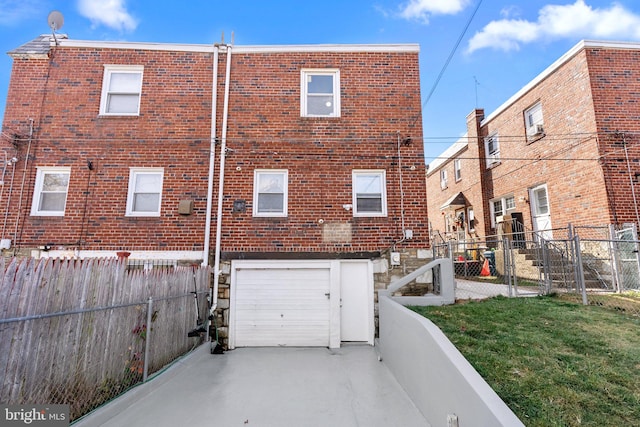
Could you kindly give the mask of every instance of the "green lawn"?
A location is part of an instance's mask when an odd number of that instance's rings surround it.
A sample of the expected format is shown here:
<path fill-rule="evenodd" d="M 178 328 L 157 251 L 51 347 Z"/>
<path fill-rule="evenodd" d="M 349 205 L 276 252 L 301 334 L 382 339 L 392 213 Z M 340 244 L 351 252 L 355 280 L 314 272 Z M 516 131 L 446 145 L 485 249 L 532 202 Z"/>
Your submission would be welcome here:
<path fill-rule="evenodd" d="M 499 298 L 440 307 L 409 307 L 437 324 L 460 351 L 526 426 L 625 426 L 640 425 L 640 318 L 597 306 L 585 306 L 553 296 L 529 298 Z"/>

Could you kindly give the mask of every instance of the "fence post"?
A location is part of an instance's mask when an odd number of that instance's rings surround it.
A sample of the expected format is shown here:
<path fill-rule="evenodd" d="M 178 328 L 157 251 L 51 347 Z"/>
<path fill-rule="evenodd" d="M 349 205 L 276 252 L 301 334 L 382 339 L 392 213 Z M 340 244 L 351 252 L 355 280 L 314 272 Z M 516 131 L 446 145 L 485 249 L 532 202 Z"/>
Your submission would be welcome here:
<path fill-rule="evenodd" d="M 506 237 L 503 237 L 502 241 L 501 241 L 503 253 L 503 264 L 504 276 L 506 283 L 508 287 L 508 296 L 510 297 L 512 296 L 512 292 L 511 271 L 510 266 L 511 262 L 509 258 L 511 254 L 510 254 L 507 242 L 508 241 Z"/>
<path fill-rule="evenodd" d="M 542 253 L 542 273 L 545 286 L 546 295 L 550 294 L 552 286 L 551 270 L 550 266 L 551 258 L 549 252 L 548 241 L 545 239 L 541 239 L 540 245 Z"/>
<path fill-rule="evenodd" d="M 636 266 L 637 276 L 634 280 L 636 284 L 640 282 L 640 246 L 638 240 L 638 230 L 637 225 L 634 221 L 632 224 L 632 237 L 635 241 L 634 245 L 635 247 L 634 251 L 636 259 Z M 619 290 L 622 292 L 624 289 Z"/>
<path fill-rule="evenodd" d="M 614 224 L 609 224 L 609 245 L 610 259 L 613 287 L 617 293 L 622 292 L 621 280 L 619 268 L 620 264 L 617 247 L 617 237 Z"/>
<path fill-rule="evenodd" d="M 580 239 L 578 235 L 575 235 L 574 240 L 575 244 L 576 264 L 576 274 L 579 281 L 577 284 L 582 293 L 582 299 L 583 305 L 588 305 L 584 275 L 583 267 L 582 263 L 581 250 Z"/>
<path fill-rule="evenodd" d="M 151 327 L 153 308 L 153 298 L 149 296 L 148 301 L 147 316 L 146 325 L 145 346 L 144 357 L 143 378 L 143 382 L 146 382 L 148 377 L 149 359 L 150 348 L 151 336 Z"/>

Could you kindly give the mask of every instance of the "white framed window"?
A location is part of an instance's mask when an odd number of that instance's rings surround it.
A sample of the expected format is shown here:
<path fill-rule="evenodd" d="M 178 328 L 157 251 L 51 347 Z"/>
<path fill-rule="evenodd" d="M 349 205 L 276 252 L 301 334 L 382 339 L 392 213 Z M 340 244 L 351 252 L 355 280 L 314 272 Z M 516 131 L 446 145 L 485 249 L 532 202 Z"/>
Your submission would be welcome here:
<path fill-rule="evenodd" d="M 491 223 L 492 228 L 495 228 L 499 218 L 497 218 L 507 214 L 511 211 L 515 210 L 516 206 L 515 203 L 515 199 L 513 195 L 510 195 L 499 198 L 490 201 Z"/>
<path fill-rule="evenodd" d="M 71 168 L 67 167 L 38 167 L 37 171 L 31 211 L 31 216 L 64 216 L 67 197 L 69 186 Z"/>
<path fill-rule="evenodd" d="M 353 216 L 367 217 L 380 216 L 387 216 L 386 174 L 384 170 L 352 170 L 353 206 Z"/>
<path fill-rule="evenodd" d="M 130 168 L 130 172 L 127 203 L 126 210 L 126 216 L 160 216 L 164 168 Z"/>
<path fill-rule="evenodd" d="M 475 217 L 473 207 L 468 207 L 467 210 L 468 232 L 474 232 L 475 230 Z"/>
<path fill-rule="evenodd" d="M 524 112 L 526 131 L 528 137 L 536 137 L 540 136 L 544 133 L 542 107 L 540 101 L 529 108 Z"/>
<path fill-rule="evenodd" d="M 457 182 L 461 180 L 461 163 L 460 159 L 455 159 L 454 162 L 454 169 L 455 181 Z"/>
<path fill-rule="evenodd" d="M 441 169 L 440 172 L 440 185 L 442 190 L 446 189 L 448 186 L 448 177 L 447 170 L 445 169 Z"/>
<path fill-rule="evenodd" d="M 499 134 L 495 133 L 485 138 L 485 152 L 486 164 L 487 168 L 499 163 L 500 161 L 500 152 L 498 135 Z"/>
<path fill-rule="evenodd" d="M 139 115 L 143 73 L 143 66 L 115 65 L 105 65 L 104 70 L 103 83 L 100 110 L 100 115 Z"/>
<path fill-rule="evenodd" d="M 254 177 L 253 212 L 253 216 L 260 217 L 286 217 L 288 213 L 288 170 L 283 170 L 270 169 L 266 170 L 254 170 Z"/>
<path fill-rule="evenodd" d="M 301 117 L 340 117 L 340 74 L 338 69 L 303 69 L 301 72 Z"/>

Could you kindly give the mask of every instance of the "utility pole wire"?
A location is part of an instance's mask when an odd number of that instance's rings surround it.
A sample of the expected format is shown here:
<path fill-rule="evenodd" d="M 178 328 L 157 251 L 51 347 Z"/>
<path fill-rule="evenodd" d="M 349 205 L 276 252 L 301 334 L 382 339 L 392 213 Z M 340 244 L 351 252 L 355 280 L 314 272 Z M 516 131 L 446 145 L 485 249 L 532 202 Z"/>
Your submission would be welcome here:
<path fill-rule="evenodd" d="M 450 52 L 450 53 L 434 83 L 427 97 L 422 105 L 422 110 L 426 106 L 438 85 L 443 75 L 452 59 L 460 44 L 469 27 L 475 16 L 479 8 L 482 3 L 482 0 L 479 1 L 456 42 L 455 46 Z M 417 120 L 421 116 L 417 115 L 413 122 L 411 126 L 413 126 Z"/>

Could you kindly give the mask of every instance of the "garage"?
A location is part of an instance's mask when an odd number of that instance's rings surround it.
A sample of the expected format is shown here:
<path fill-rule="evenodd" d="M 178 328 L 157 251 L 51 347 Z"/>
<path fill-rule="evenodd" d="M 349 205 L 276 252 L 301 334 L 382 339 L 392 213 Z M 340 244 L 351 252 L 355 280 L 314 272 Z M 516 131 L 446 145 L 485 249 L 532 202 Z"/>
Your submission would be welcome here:
<path fill-rule="evenodd" d="M 278 346 L 305 347 L 316 346 L 336 348 L 340 346 L 341 334 L 346 334 L 350 341 L 361 341 L 373 343 L 373 292 L 372 275 L 369 261 L 352 262 L 335 260 L 293 261 L 243 261 L 232 262 L 229 331 L 229 347 Z M 341 305 L 341 293 L 346 297 L 347 306 Z M 354 266 L 358 274 L 352 274 Z M 348 276 L 348 288 L 344 283 Z M 342 318 L 347 321 L 343 325 Z"/>

